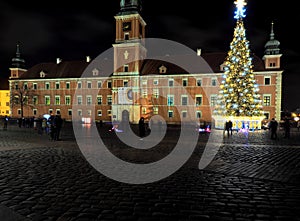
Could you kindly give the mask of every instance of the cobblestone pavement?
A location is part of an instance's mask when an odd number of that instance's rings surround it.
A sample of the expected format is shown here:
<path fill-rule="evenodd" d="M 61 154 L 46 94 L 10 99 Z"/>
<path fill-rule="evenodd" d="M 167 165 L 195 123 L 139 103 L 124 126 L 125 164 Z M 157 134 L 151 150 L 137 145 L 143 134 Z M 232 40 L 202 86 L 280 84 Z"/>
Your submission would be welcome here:
<path fill-rule="evenodd" d="M 85 159 L 81 153 L 72 134 L 72 128 L 66 127 L 62 133 L 62 141 L 50 141 L 46 135 L 39 136 L 34 129 L 11 127 L 6 131 L 0 131 L 0 220 L 7 221 L 14 220 L 69 221 L 124 220 L 141 221 L 156 220 L 229 220 L 244 221 L 261 220 L 296 221 L 300 220 L 300 132 L 292 131 L 291 139 L 283 139 L 281 133 L 278 140 L 269 140 L 269 131 L 264 131 L 244 133 L 236 133 L 231 137 L 224 137 L 220 150 L 210 165 L 203 170 L 198 169 L 198 163 L 209 135 L 200 135 L 198 144 L 191 158 L 182 168 L 172 175 L 158 182 L 140 185 L 125 184 L 109 179 L 95 170 Z M 129 160 L 146 161 L 165 155 L 176 141 L 172 136 L 163 143 L 164 150 L 152 150 L 146 154 L 135 153 L 129 148 L 118 148 L 123 145 L 117 141 L 112 133 L 104 133 L 103 138 L 114 153 Z M 171 133 L 175 136 L 176 131 Z"/>

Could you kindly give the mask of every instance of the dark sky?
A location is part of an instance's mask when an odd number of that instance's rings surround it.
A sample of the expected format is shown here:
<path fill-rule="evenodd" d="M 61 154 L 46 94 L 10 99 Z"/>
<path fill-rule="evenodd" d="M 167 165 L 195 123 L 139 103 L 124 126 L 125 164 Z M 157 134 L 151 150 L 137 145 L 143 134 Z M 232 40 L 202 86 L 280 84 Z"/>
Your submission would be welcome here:
<path fill-rule="evenodd" d="M 94 3 L 82 1 L 60 1 L 56 0 L 48 1 L 38 4 L 34 1 L 6 1 L 0 0 L 0 76 L 8 76 L 12 57 L 15 55 L 16 43 L 20 42 L 22 56 L 26 62 L 26 67 L 29 68 L 37 63 L 55 61 L 57 57 L 67 60 L 77 60 L 84 59 L 88 55 L 94 58 L 113 45 L 115 37 L 115 21 L 114 16 L 118 13 L 120 1 L 116 0 L 99 1 Z M 146 32 L 146 37 L 167 39 L 181 43 L 194 50 L 201 48 L 203 52 L 228 52 L 235 24 L 234 13 L 235 6 L 233 0 L 211 1 L 202 1 L 144 0 L 143 5 L 142 16 L 147 23 Z M 264 45 L 269 38 L 271 22 L 274 21 L 275 38 L 280 41 L 281 45 L 283 77 L 283 109 L 293 110 L 300 105 L 300 99 L 295 100 L 296 95 L 300 94 L 298 87 L 300 76 L 298 66 L 300 59 L 300 44 L 299 37 L 296 33 L 300 20 L 298 9 L 291 0 L 287 0 L 279 3 L 272 0 L 249 0 L 246 9 L 247 16 L 244 20 L 247 38 L 250 43 L 251 51 L 261 57 L 264 51 Z"/>

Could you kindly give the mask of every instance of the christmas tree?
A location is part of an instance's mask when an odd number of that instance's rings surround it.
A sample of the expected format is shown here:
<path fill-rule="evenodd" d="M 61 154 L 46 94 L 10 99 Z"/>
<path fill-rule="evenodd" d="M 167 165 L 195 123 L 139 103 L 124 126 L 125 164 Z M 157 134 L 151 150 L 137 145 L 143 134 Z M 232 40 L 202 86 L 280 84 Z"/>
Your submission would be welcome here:
<path fill-rule="evenodd" d="M 237 0 L 235 3 L 237 8 L 235 15 L 235 19 L 237 19 L 236 28 L 235 26 L 233 39 L 230 45 L 230 49 L 224 62 L 224 72 L 223 79 L 220 84 L 220 92 L 217 106 L 214 111 L 214 115 L 242 117 L 262 116 L 262 107 L 260 97 L 258 93 L 259 89 L 254 77 L 251 53 L 249 46 L 249 42 L 246 38 L 246 33 L 243 21 L 245 14 L 244 6 L 247 4 L 242 0 Z"/>

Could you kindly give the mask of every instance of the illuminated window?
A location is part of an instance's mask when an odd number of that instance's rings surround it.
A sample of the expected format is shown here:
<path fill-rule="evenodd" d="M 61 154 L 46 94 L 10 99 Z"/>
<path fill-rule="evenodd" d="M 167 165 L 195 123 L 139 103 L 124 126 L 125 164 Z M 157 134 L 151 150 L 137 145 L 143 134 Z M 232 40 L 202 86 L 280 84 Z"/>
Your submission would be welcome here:
<path fill-rule="evenodd" d="M 263 98 L 263 105 L 266 106 L 270 106 L 271 104 L 271 95 L 264 95 Z"/>
<path fill-rule="evenodd" d="M 65 105 L 71 105 L 71 97 L 72 96 L 69 95 L 65 96 Z"/>
<path fill-rule="evenodd" d="M 153 96 L 154 98 L 158 98 L 159 96 L 159 89 L 153 89 Z"/>
<path fill-rule="evenodd" d="M 57 95 L 55 97 L 55 105 L 60 105 L 60 97 L 61 96 Z"/>
<path fill-rule="evenodd" d="M 50 96 L 45 96 L 45 105 L 50 105 Z"/>
<path fill-rule="evenodd" d="M 217 95 L 211 95 L 210 100 L 210 106 L 214 107 L 216 105 L 217 101 Z"/>
<path fill-rule="evenodd" d="M 112 105 L 112 95 L 107 95 L 107 103 L 108 105 Z"/>
<path fill-rule="evenodd" d="M 158 115 L 159 110 L 158 107 L 153 107 L 153 114 Z"/>
<path fill-rule="evenodd" d="M 107 110 L 107 115 L 110 116 L 112 115 L 112 111 L 111 110 Z"/>
<path fill-rule="evenodd" d="M 146 107 L 142 107 L 142 113 L 144 116 L 147 112 L 147 108 Z"/>

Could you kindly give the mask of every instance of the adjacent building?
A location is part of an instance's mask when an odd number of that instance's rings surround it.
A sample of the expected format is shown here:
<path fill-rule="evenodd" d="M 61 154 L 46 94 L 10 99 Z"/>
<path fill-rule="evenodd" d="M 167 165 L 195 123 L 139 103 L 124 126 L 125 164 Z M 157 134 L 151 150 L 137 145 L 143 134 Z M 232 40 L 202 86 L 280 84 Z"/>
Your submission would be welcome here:
<path fill-rule="evenodd" d="M 205 60 L 210 67 L 211 71 L 196 70 L 192 73 L 177 65 L 164 59 L 147 59 L 147 48 L 145 44 L 145 33 L 146 23 L 141 15 L 140 6 L 140 1 L 128 0 L 120 2 L 120 11 L 115 17 L 116 37 L 113 46 L 113 57 L 99 61 L 92 60 L 88 57 L 78 61 L 66 61 L 59 59 L 51 63 L 41 63 L 25 70 L 25 61 L 21 58 L 19 45 L 17 45 L 16 55 L 13 59 L 9 83 L 11 102 L 11 117 L 32 116 L 38 117 L 50 113 L 60 113 L 63 119 L 70 120 L 79 119 L 85 122 L 94 121 L 120 121 L 126 119 L 133 123 L 137 123 L 142 116 L 148 121 L 153 115 L 159 115 L 170 124 L 178 124 L 192 119 L 198 121 L 212 122 L 212 113 L 219 91 L 219 83 L 222 79 L 223 65 L 227 53 L 202 53 L 199 49 L 193 54 L 182 55 L 186 60 L 193 59 L 198 56 Z M 260 90 L 264 113 L 267 119 L 274 117 L 280 119 L 282 92 L 282 70 L 280 64 L 281 55 L 279 47 L 280 43 L 274 38 L 273 23 L 271 27 L 270 39 L 265 45 L 264 57 L 260 58 L 253 53 L 254 74 Z M 103 73 L 103 70 L 111 70 L 111 73 Z"/>

